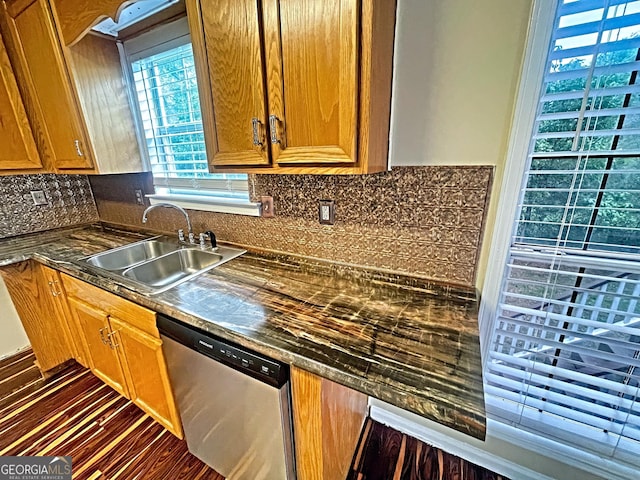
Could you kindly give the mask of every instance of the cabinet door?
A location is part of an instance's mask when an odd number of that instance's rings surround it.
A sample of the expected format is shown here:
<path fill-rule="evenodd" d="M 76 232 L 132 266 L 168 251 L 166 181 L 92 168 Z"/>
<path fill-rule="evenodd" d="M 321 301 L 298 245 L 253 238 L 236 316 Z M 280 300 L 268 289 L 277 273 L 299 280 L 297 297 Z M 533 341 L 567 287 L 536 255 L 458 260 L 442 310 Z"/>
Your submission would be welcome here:
<path fill-rule="evenodd" d="M 261 38 L 261 13 L 258 2 L 254 0 L 217 0 L 214 8 L 205 1 L 202 9 L 200 0 L 186 0 L 197 71 L 205 136 L 210 164 L 216 166 L 249 165 L 262 165 L 269 164 L 267 137 L 266 93 Z"/>
<path fill-rule="evenodd" d="M 265 0 L 263 4 L 268 86 L 269 114 L 278 118 L 272 124 L 277 141 L 271 145 L 274 162 L 278 164 L 354 164 L 357 159 L 359 80 L 359 0 Z"/>
<path fill-rule="evenodd" d="M 43 167 L 39 156 L 16 81 L 2 38 L 0 36 L 0 146 L 0 169 L 38 169 Z"/>
<path fill-rule="evenodd" d="M 59 169 L 87 169 L 93 167 L 89 145 L 86 137 L 81 115 L 52 20 L 47 0 L 37 0 L 22 11 L 8 9 L 11 33 L 19 50 L 18 55 L 27 73 L 28 89 L 31 95 L 37 99 L 38 115 L 46 130 L 46 142 L 55 167 Z"/>
<path fill-rule="evenodd" d="M 70 313 L 65 291 L 63 286 L 59 272 L 43 265 L 39 265 L 42 277 L 52 295 L 52 304 L 61 325 L 65 330 L 71 350 L 76 361 L 85 367 L 89 367 L 85 350 L 84 341 L 80 327 L 77 323 L 75 317 Z"/>
<path fill-rule="evenodd" d="M 346 478 L 367 412 L 368 396 L 298 368 L 291 367 L 292 405 L 295 436 L 295 443 L 297 474 L 299 480 L 329 480 Z"/>
<path fill-rule="evenodd" d="M 83 332 L 89 358 L 89 362 L 92 372 L 99 378 L 123 396 L 129 398 L 123 371 L 117 351 L 117 344 L 110 336 L 109 321 L 106 313 L 70 296 L 68 300 L 71 312 L 75 317 Z"/>
<path fill-rule="evenodd" d="M 32 261 L 28 261 L 0 268 L 6 286 L 26 332 L 37 360 L 39 368 L 44 372 L 60 365 L 74 356 L 68 340 L 65 328 L 57 314 L 52 302 L 52 294 L 47 284 L 41 276 L 38 264 Z"/>
<path fill-rule="evenodd" d="M 130 388 L 130 399 L 178 437 L 182 439 L 182 429 L 169 380 L 165 361 L 163 353 L 161 340 L 142 331 L 115 317 L 110 317 L 110 322 L 125 371 Z"/>

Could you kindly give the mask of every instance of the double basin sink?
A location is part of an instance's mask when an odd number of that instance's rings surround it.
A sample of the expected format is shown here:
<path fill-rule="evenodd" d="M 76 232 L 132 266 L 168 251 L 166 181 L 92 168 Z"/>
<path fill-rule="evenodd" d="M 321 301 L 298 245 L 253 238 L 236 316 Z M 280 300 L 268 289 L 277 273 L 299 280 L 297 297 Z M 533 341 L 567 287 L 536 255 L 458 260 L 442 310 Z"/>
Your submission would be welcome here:
<path fill-rule="evenodd" d="M 144 293 L 156 294 L 160 293 L 243 254 L 244 250 L 221 246 L 214 249 L 209 248 L 205 249 L 195 246 L 186 246 L 158 238 L 152 238 L 106 251 L 83 259 L 85 263 L 113 277 L 126 279 Z"/>

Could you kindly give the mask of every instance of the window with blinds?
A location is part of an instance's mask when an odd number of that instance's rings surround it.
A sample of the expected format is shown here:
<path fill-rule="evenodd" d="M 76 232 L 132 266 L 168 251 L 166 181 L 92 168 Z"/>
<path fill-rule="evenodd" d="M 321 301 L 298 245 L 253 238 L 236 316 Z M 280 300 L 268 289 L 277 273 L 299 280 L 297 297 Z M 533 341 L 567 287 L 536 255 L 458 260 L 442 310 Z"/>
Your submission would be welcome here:
<path fill-rule="evenodd" d="M 193 54 L 186 18 L 177 22 L 150 32 L 125 43 L 127 61 L 131 70 L 131 80 L 138 109 L 138 121 L 145 152 L 151 169 L 157 194 L 193 202 L 195 198 L 209 197 L 248 200 L 248 183 L 246 174 L 209 174 Z"/>
<path fill-rule="evenodd" d="M 486 409 L 493 418 L 601 455 L 610 457 L 640 467 L 640 78 L 640 1 L 604 0 L 559 0 L 556 17 L 521 196 L 511 244 L 485 374 Z"/>

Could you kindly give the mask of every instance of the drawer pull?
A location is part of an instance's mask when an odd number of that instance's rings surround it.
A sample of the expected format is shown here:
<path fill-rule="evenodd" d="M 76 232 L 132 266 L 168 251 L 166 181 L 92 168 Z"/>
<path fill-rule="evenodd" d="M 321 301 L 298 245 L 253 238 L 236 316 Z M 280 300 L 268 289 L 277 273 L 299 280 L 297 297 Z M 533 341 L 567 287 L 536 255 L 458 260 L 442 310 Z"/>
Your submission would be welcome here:
<path fill-rule="evenodd" d="M 271 140 L 271 144 L 281 144 L 284 149 L 284 144 L 280 138 L 278 138 L 278 125 L 284 123 L 275 115 L 269 115 L 269 121 Z"/>
<path fill-rule="evenodd" d="M 264 146 L 264 138 L 261 134 L 261 130 L 262 122 L 258 118 L 254 117 L 252 120 L 253 142 L 253 145 L 262 149 Z"/>
<path fill-rule="evenodd" d="M 75 147 L 77 155 L 80 157 L 82 157 L 84 156 L 83 152 L 81 148 L 80 140 L 76 139 L 74 142 Z"/>

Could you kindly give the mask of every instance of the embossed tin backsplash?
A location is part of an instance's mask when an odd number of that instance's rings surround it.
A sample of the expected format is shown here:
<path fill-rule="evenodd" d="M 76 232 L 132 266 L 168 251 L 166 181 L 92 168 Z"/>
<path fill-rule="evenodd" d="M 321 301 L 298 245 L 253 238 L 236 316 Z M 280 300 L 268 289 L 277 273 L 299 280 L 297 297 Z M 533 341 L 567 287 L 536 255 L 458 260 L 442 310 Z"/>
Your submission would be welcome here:
<path fill-rule="evenodd" d="M 432 167 L 394 167 L 391 171 L 378 174 L 351 176 L 297 175 L 250 175 L 250 191 L 254 200 L 262 195 L 274 196 L 275 218 L 263 218 L 198 211 L 191 211 L 190 216 L 196 232 L 212 229 L 220 240 L 256 249 L 295 254 L 424 277 L 432 280 L 474 287 L 478 259 L 493 171 L 491 166 L 470 167 L 436 166 Z M 100 219 L 106 222 L 142 228 L 141 218 L 144 207 L 135 205 L 129 192 L 150 183 L 144 176 L 149 174 L 91 177 Z M 148 228 L 171 233 L 184 226 L 184 218 L 177 212 L 167 209 L 157 209 L 149 217 Z M 318 203 L 320 199 L 334 200 L 336 204 L 336 221 L 334 225 L 320 225 L 318 219 Z"/>
<path fill-rule="evenodd" d="M 69 226 L 94 222 L 99 220 L 96 207 L 87 177 L 83 175 L 70 175 L 37 174 L 33 175 L 0 176 L 0 238 Z M 42 205 L 35 205 L 30 191 L 40 191 L 44 192 L 47 203 Z"/>

